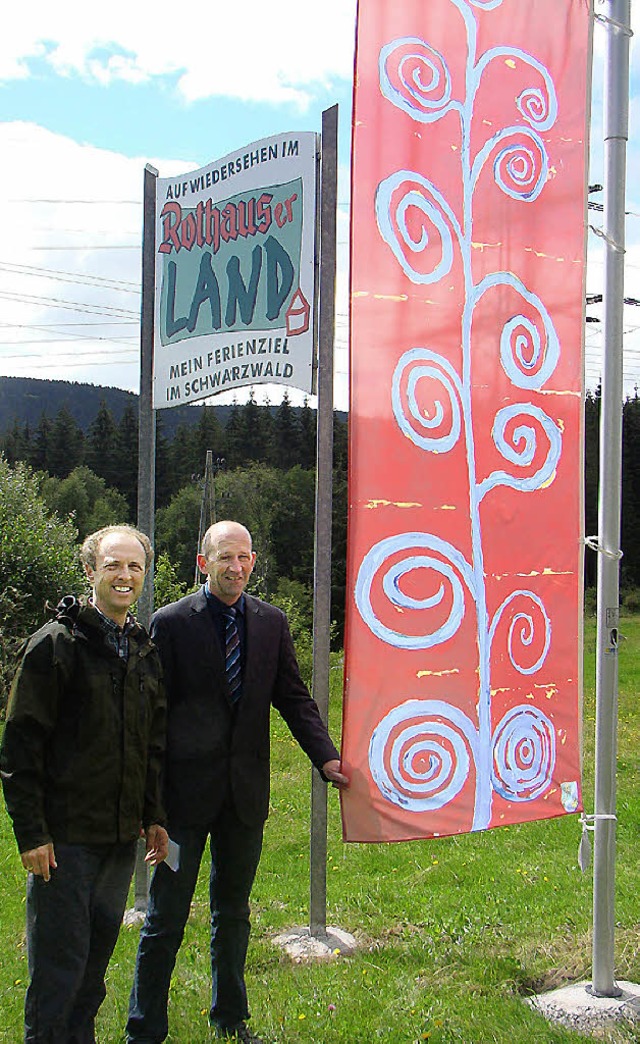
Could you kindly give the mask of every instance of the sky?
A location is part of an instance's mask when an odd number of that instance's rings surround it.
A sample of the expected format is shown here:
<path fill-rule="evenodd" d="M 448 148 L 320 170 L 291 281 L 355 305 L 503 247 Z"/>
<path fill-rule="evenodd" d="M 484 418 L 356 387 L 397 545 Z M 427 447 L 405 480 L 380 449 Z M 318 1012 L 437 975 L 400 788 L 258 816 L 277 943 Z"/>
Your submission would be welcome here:
<path fill-rule="evenodd" d="M 0 37 L 0 195 L 4 209 L 0 239 L 0 374 L 79 381 L 138 391 L 143 169 L 149 162 L 166 178 L 196 169 L 269 134 L 320 129 L 323 110 L 339 104 L 338 257 L 334 399 L 337 409 L 348 407 L 348 259 L 350 127 L 356 0 L 324 0 L 313 20 L 295 0 L 191 1 L 186 19 L 179 18 L 176 8 L 143 0 L 114 0 L 103 6 L 64 0 L 58 4 L 36 0 L 14 7 Z M 640 48 L 632 41 L 627 187 L 625 296 L 640 299 Z M 589 184 L 603 181 L 602 111 L 605 29 L 595 20 Z M 640 384 L 640 308 L 628 304 L 624 309 L 625 395 Z M 595 388 L 602 371 L 602 322 L 586 324 L 585 365 L 587 387 Z M 587 293 L 602 292 L 603 240 L 591 231 L 588 244 Z M 256 400 L 281 401 L 282 387 L 256 388 Z M 640 37 L 640 0 L 632 0 L 632 27 Z M 589 210 L 591 224 L 601 225 L 602 214 Z M 596 0 L 596 14 L 605 14 L 610 5 Z M 590 306 L 586 314 L 601 318 L 601 307 Z M 211 401 L 224 403 L 233 397 L 223 394 Z M 592 202 L 602 202 L 602 193 L 593 193 Z"/>

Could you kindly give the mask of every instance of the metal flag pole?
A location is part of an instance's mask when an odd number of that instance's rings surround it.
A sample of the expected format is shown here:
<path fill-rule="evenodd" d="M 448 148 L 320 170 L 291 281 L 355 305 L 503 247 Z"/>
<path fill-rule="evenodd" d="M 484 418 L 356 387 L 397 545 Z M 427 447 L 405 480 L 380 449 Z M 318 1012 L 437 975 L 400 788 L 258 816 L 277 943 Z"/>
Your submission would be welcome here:
<path fill-rule="evenodd" d="M 320 233 L 320 289 L 317 386 L 318 390 L 316 474 L 313 671 L 313 694 L 325 724 L 328 720 L 330 635 L 332 491 L 333 465 L 333 363 L 335 318 L 337 167 L 337 139 L 338 109 L 336 105 L 322 113 Z M 310 936 L 326 936 L 327 788 L 315 771 L 312 778 L 310 856 Z"/>
<path fill-rule="evenodd" d="M 156 442 L 155 414 L 152 403 L 155 276 L 155 222 L 157 170 L 147 163 L 144 173 L 141 332 L 138 458 L 138 495 L 137 524 L 139 529 L 146 534 L 153 543 L 155 519 L 155 464 Z M 134 885 L 134 910 L 140 914 L 146 911 L 149 887 L 149 869 L 144 860 L 144 844 L 139 842 L 137 852 Z M 138 618 L 144 627 L 148 629 L 153 609 L 153 572 L 149 571 L 137 608 Z"/>
<path fill-rule="evenodd" d="M 621 993 L 614 980 L 614 917 L 616 818 L 616 775 L 618 676 L 619 565 L 620 550 L 623 368 L 623 326 L 626 150 L 628 125 L 630 0 L 608 0 L 608 16 L 603 18 L 607 32 L 605 71 L 604 158 L 604 361 L 601 404 L 598 543 L 596 694 L 593 962 L 591 993 L 603 997 L 618 997 Z"/>

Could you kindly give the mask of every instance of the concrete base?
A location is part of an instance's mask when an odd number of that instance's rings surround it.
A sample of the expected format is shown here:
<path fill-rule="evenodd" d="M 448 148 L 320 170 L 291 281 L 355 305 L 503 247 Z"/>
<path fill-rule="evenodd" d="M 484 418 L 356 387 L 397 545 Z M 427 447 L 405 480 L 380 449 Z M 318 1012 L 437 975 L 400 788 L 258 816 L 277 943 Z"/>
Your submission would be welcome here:
<path fill-rule="evenodd" d="M 567 1027 L 586 1034 L 617 1021 L 640 1023 L 640 985 L 623 981 L 616 983 L 622 992 L 620 997 L 595 997 L 586 989 L 592 984 L 585 982 L 556 989 L 548 993 L 526 998 L 527 1003 L 550 1021 L 559 1023 Z"/>
<path fill-rule="evenodd" d="M 122 923 L 124 926 L 137 925 L 142 925 L 146 915 L 145 910 L 139 910 L 135 908 L 128 908 L 124 913 Z"/>
<path fill-rule="evenodd" d="M 328 926 L 325 936 L 311 936 L 309 927 L 295 927 L 273 938 L 274 944 L 283 948 L 288 955 L 295 961 L 315 960 L 328 959 L 353 952 L 357 947 L 357 942 L 352 935 L 335 927 Z"/>

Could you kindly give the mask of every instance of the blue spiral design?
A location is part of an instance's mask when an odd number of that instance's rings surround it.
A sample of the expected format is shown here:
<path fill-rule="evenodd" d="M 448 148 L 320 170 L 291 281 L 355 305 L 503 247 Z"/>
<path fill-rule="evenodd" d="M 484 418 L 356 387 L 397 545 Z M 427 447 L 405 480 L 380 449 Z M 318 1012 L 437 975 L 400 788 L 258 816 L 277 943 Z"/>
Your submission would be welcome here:
<path fill-rule="evenodd" d="M 515 100 L 516 109 L 529 125 L 540 131 L 546 131 L 555 124 L 558 113 L 558 103 L 554 82 L 547 68 L 530 54 L 518 48 L 495 47 L 490 49 L 482 55 L 474 72 L 473 83 L 477 86 L 486 68 L 494 61 L 510 60 L 526 65 L 533 76 L 539 80 L 539 84 L 531 83 L 522 90 Z"/>
<path fill-rule="evenodd" d="M 497 793 L 511 801 L 521 802 L 534 800 L 547 790 L 551 783 L 556 759 L 555 729 L 548 717 L 535 707 L 521 705 L 510 710 L 503 718 L 494 732 L 492 750 L 492 784 Z"/>
<path fill-rule="evenodd" d="M 369 765 L 372 776 L 381 794 L 390 802 L 408 811 L 417 813 L 437 810 L 452 801 L 458 794 L 467 780 L 471 763 L 475 764 L 477 756 L 477 731 L 469 719 L 460 710 L 442 701 L 411 699 L 393 708 L 372 732 L 369 748 Z"/>
<path fill-rule="evenodd" d="M 482 169 L 487 161 L 493 156 L 493 174 L 495 182 L 505 195 L 522 202 L 533 202 L 541 193 L 546 183 L 548 175 L 548 158 L 544 142 L 536 132 L 528 128 L 515 126 L 504 128 L 486 142 L 475 158 L 472 169 L 472 181 L 474 188 Z"/>
<path fill-rule="evenodd" d="M 495 417 L 492 434 L 497 449 L 506 460 L 519 467 L 528 468 L 534 462 L 538 447 L 538 429 L 542 430 L 548 442 L 547 453 L 539 468 L 532 475 L 519 477 L 504 471 L 495 471 L 477 486 L 481 498 L 491 489 L 497 486 L 507 486 L 525 492 L 531 492 L 539 489 L 553 480 L 561 454 L 562 446 L 561 430 L 543 410 L 530 404 L 515 404 L 498 411 Z M 507 425 L 515 418 L 522 418 L 522 422 L 514 428 L 509 442 L 506 436 Z"/>
<path fill-rule="evenodd" d="M 457 632 L 464 615 L 464 583 L 472 593 L 474 585 L 471 569 L 459 551 L 447 542 L 430 534 L 413 532 L 394 536 L 382 540 L 366 554 L 360 566 L 355 589 L 355 602 L 362 618 L 374 635 L 389 645 L 404 649 L 426 649 L 446 641 Z M 379 619 L 372 606 L 371 593 L 374 580 L 382 569 L 381 587 L 391 610 L 418 611 L 425 620 L 420 634 L 408 634 L 390 627 Z M 404 576 L 418 569 L 427 569 L 439 577 L 438 588 L 432 596 L 421 599 L 413 599 L 401 589 L 400 582 Z M 443 608 L 447 591 L 451 602 L 445 618 L 436 627 L 429 624 L 428 610 Z M 402 555 L 395 563 L 385 566 L 389 558 Z"/>
<path fill-rule="evenodd" d="M 454 447 L 460 437 L 461 423 L 460 399 L 462 391 L 458 374 L 448 361 L 429 349 L 415 348 L 404 353 L 396 366 L 392 381 L 392 404 L 394 416 L 401 431 L 418 447 L 426 451 L 445 452 Z M 416 390 L 420 381 L 428 381 L 430 386 L 441 389 L 442 398 L 435 398 L 432 416 L 426 414 L 417 401 Z M 406 387 L 406 407 L 403 393 Z"/>
<path fill-rule="evenodd" d="M 507 643 L 507 649 L 510 661 L 517 671 L 524 675 L 531 675 L 537 672 L 545 662 L 551 642 L 551 622 L 541 599 L 529 590 L 516 590 L 505 599 L 494 615 L 489 632 L 489 643 L 491 648 L 499 621 L 507 608 L 516 600 L 528 602 L 530 607 L 525 611 L 521 610 L 515 613 L 509 624 Z M 535 661 L 526 666 L 517 658 L 520 650 L 531 646 L 536 636 L 537 621 L 534 617 L 534 612 L 542 623 L 543 632 L 541 652 Z"/>
<path fill-rule="evenodd" d="M 420 122 L 428 123 L 437 120 L 451 107 L 451 78 L 446 62 L 442 55 L 419 37 L 402 37 L 392 41 L 381 49 L 379 57 L 379 79 L 381 92 L 393 104 Z"/>
<path fill-rule="evenodd" d="M 437 282 L 450 272 L 453 261 L 453 241 L 451 225 L 459 239 L 459 227 L 455 216 L 441 193 L 422 175 L 408 171 L 402 170 L 391 175 L 378 186 L 375 203 L 376 219 L 381 236 L 390 248 L 407 277 L 415 284 L 428 284 Z M 407 225 L 409 213 L 420 215 L 420 236 L 416 239 Z M 428 249 L 436 256 L 430 261 L 428 271 L 421 271 L 416 260 Z"/>
<path fill-rule="evenodd" d="M 471 298 L 473 309 L 484 294 L 505 287 L 513 289 L 522 300 L 522 311 L 513 315 L 505 322 L 500 335 L 500 360 L 506 374 L 515 386 L 529 390 L 538 390 L 546 383 L 555 370 L 560 356 L 560 342 L 551 317 L 539 296 L 529 291 L 522 281 L 511 273 L 498 272 L 484 278 L 477 286 Z"/>

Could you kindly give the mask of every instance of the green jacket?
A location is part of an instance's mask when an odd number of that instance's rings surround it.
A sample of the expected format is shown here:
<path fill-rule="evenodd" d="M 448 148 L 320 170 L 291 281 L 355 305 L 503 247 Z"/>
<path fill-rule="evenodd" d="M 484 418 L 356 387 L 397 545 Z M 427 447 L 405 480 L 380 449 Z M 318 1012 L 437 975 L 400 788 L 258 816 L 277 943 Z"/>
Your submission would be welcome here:
<path fill-rule="evenodd" d="M 23 852 L 51 841 L 78 844 L 107 844 L 131 841 L 139 836 L 141 826 L 166 822 L 161 797 L 161 775 L 166 735 L 166 703 L 159 654 L 143 628 L 137 624 L 129 634 L 129 656 L 127 662 L 107 645 L 97 611 L 68 597 L 59 604 L 54 618 L 30 638 L 11 688 L 8 715 L 0 753 L 0 775 L 19 850 Z"/>

